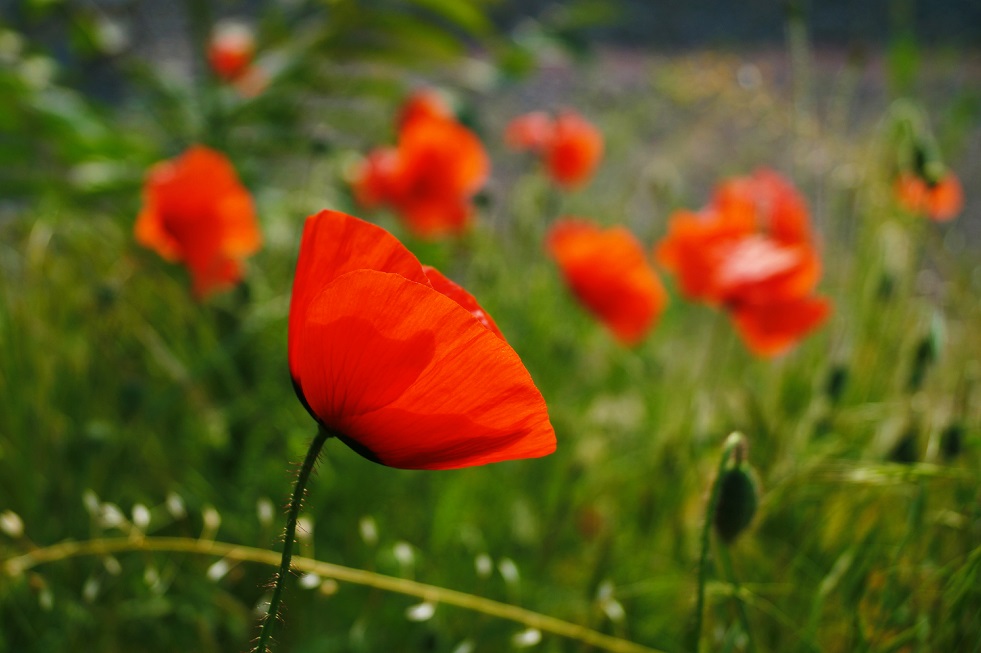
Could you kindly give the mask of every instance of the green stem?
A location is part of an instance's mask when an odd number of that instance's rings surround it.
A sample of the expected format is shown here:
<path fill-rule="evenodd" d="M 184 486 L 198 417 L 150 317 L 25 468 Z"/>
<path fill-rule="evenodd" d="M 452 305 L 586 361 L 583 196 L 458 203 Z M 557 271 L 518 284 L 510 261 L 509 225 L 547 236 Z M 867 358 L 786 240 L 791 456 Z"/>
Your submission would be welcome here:
<path fill-rule="evenodd" d="M 742 445 L 744 438 L 740 433 L 732 433 L 727 438 L 712 487 L 701 535 L 701 544 L 698 573 L 698 580 L 694 627 L 692 631 L 688 649 L 697 653 L 700 649 L 701 634 L 705 599 L 705 587 L 707 583 L 709 555 L 712 523 L 717 507 L 721 486 L 721 479 L 732 454 Z"/>
<path fill-rule="evenodd" d="M 303 499 L 307 482 L 318 458 L 323 445 L 332 434 L 321 426 L 309 448 L 298 475 L 288 509 L 283 550 L 279 569 L 276 575 L 275 584 L 267 613 L 263 622 L 258 641 L 253 653 L 266 653 L 271 635 L 278 616 L 285 580 L 289 573 L 298 515 Z"/>
<path fill-rule="evenodd" d="M 719 548 L 719 557 L 725 574 L 729 583 L 732 587 L 742 627 L 747 639 L 746 650 L 750 653 L 756 653 L 756 648 L 752 636 L 746 607 L 740 595 L 740 585 L 735 575 L 729 550 L 728 545 L 723 543 Z"/>

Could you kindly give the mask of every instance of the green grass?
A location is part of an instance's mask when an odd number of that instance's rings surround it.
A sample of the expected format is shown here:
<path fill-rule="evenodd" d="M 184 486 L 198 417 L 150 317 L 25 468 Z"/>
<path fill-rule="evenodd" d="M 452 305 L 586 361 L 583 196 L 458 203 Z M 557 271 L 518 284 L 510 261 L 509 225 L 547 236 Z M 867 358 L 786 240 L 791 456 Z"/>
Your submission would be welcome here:
<path fill-rule="evenodd" d="M 694 610 L 699 539 L 707 498 L 724 439 L 733 430 L 744 432 L 763 493 L 755 523 L 727 550 L 713 540 L 703 638 L 704 651 L 977 651 L 981 645 L 981 401 L 981 315 L 976 260 L 977 178 L 977 123 L 946 120 L 965 92 L 956 88 L 930 105 L 938 129 L 958 149 L 947 156 L 965 183 L 969 210 L 951 225 L 936 225 L 902 213 L 891 202 L 885 164 L 887 96 L 861 97 L 841 74 L 814 69 L 815 88 L 796 106 L 772 59 L 761 59 L 762 84 L 747 90 L 734 81 L 742 60 L 729 54 L 644 59 L 629 79 L 612 79 L 603 60 L 559 89 L 555 101 L 578 107 L 607 134 L 608 157 L 591 187 L 556 199 L 530 164 L 497 145 L 504 121 L 533 106 L 528 85 L 474 99 L 497 172 L 477 228 L 460 242 L 413 242 L 389 215 L 373 216 L 479 297 L 523 359 L 547 401 L 560 446 L 552 457 L 449 472 L 402 472 L 370 463 L 334 441 L 328 444 L 302 514 L 309 528 L 297 547 L 303 556 L 486 596 L 671 652 L 684 650 Z M 0 508 L 23 519 L 23 536 L 0 533 L 0 561 L 66 540 L 127 536 L 131 527 L 113 518 L 113 505 L 130 521 L 136 505 L 150 509 L 146 535 L 210 539 L 278 551 L 285 498 L 315 427 L 294 396 L 286 366 L 286 324 L 293 265 L 304 215 L 325 207 L 354 211 L 339 180 L 346 156 L 386 139 L 381 131 L 357 132 L 357 112 L 342 104 L 324 109 L 332 129 L 350 140 L 326 152 L 281 152 L 274 165 L 242 145 L 237 164 L 257 199 L 267 246 L 250 261 L 246 285 L 202 305 L 191 300 L 186 273 L 133 243 L 138 187 L 94 197 L 63 189 L 0 206 Z M 759 361 L 745 350 L 723 315 L 675 296 L 660 324 L 637 349 L 623 349 L 574 302 L 540 246 L 549 207 L 631 227 L 648 246 L 663 234 L 671 208 L 701 206 L 716 179 L 767 164 L 791 174 L 807 196 L 823 236 L 824 292 L 836 304 L 832 321 L 785 357 Z M 230 560 L 228 573 L 214 581 L 206 574 L 216 558 L 186 553 L 144 551 L 134 542 L 133 551 L 57 560 L 0 579 L 0 651 L 236 651 L 247 649 L 272 567 Z M 277 650 L 304 653 L 335 651 L 509 651 L 522 626 L 478 612 L 441 605 L 429 621 L 409 621 L 405 612 L 420 600 L 346 582 L 305 590 L 291 581 Z M 932 330 L 943 334 L 918 388 L 909 387 L 915 351 Z M 582 652 L 590 646 L 546 634 L 536 650 Z M 951 424 L 964 429 L 961 451 L 946 455 L 942 435 Z M 896 447 L 909 434 L 913 463 L 894 462 Z M 840 396 L 828 394 L 829 377 L 844 374 Z M 933 74 L 944 80 L 957 65 L 940 61 Z M 251 142 L 232 129 L 229 142 Z M 257 506 L 276 506 L 271 521 Z"/>

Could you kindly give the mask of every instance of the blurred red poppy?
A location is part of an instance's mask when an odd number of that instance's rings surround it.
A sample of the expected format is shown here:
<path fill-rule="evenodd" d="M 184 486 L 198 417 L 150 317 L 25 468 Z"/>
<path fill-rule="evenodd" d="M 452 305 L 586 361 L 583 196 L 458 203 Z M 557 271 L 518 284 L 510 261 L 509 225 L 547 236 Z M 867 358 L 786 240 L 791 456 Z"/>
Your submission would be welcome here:
<path fill-rule="evenodd" d="M 144 187 L 144 203 L 135 225 L 135 238 L 141 244 L 156 251 L 167 260 L 184 262 L 191 272 L 194 293 L 200 298 L 237 283 L 242 277 L 241 260 L 261 248 L 261 239 L 250 194 L 240 183 L 234 169 L 225 156 L 204 146 L 193 146 L 177 158 L 159 163 L 151 169 Z"/>
<path fill-rule="evenodd" d="M 630 345 L 638 343 L 656 322 L 666 303 L 667 296 L 656 274 L 647 260 L 642 246 L 625 227 L 602 229 L 589 222 L 575 219 L 562 219 L 552 227 L 547 237 L 547 248 L 557 263 L 567 283 L 586 308 L 605 324 L 622 343 Z"/>
<path fill-rule="evenodd" d="M 785 350 L 824 321 L 830 312 L 830 304 L 824 299 L 811 296 L 821 276 L 821 265 L 816 248 L 805 201 L 790 183 L 776 172 L 763 169 L 748 177 L 729 180 L 719 185 L 709 206 L 698 213 L 679 211 L 670 220 L 668 234 L 656 248 L 656 258 L 664 266 L 676 274 L 682 293 L 691 299 L 722 306 L 729 312 L 750 349 L 759 355 L 774 355 Z"/>
<path fill-rule="evenodd" d="M 505 141 L 511 148 L 519 150 L 530 150 L 540 155 L 548 173 L 555 183 L 567 189 L 572 189 L 586 184 L 592 177 L 602 157 L 604 148 L 603 138 L 598 129 L 573 110 L 564 110 L 554 120 L 543 112 L 534 112 L 517 117 L 510 122 L 505 131 Z"/>
<path fill-rule="evenodd" d="M 549 454 L 555 449 L 555 438 L 543 398 L 519 358 L 470 294 L 418 260 L 387 231 L 340 212 L 324 211 L 307 219 L 302 239 L 290 307 L 288 354 L 290 372 L 299 397 L 316 420 L 363 456 L 387 466 L 410 469 L 449 469 Z"/>
<path fill-rule="evenodd" d="M 207 54 L 210 65 L 217 76 L 226 81 L 234 81 L 245 73 L 249 68 L 255 52 L 255 45 L 253 31 L 246 25 L 235 21 L 219 22 L 212 33 L 208 46 Z"/>
<path fill-rule="evenodd" d="M 907 210 L 914 213 L 924 214 L 936 221 L 948 221 L 957 216 L 963 209 L 963 189 L 957 176 L 953 172 L 949 172 L 933 185 L 914 173 L 903 173 L 896 181 L 895 190 L 898 201 Z"/>
<path fill-rule="evenodd" d="M 473 213 L 472 198 L 487 180 L 490 170 L 490 161 L 479 139 L 469 130 L 455 120 L 419 111 L 413 117 L 403 120 L 396 147 L 375 150 L 354 173 L 352 183 L 356 199 L 364 208 L 373 208 L 384 204 L 392 207 L 417 236 L 434 237 L 461 232 L 467 227 Z"/>

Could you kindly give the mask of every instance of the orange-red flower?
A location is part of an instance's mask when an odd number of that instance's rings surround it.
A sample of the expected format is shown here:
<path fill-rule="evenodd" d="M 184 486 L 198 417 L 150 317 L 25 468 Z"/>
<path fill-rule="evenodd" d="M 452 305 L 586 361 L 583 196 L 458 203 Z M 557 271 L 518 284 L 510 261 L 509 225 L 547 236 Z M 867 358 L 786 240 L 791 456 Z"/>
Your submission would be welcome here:
<path fill-rule="evenodd" d="M 904 208 L 913 213 L 924 214 L 936 221 L 948 221 L 957 216 L 963 208 L 963 189 L 957 176 L 949 171 L 937 182 L 932 184 L 918 175 L 911 173 L 904 173 L 896 180 L 895 189 L 897 199 Z"/>
<path fill-rule="evenodd" d="M 637 239 L 624 227 L 602 229 L 589 222 L 575 219 L 562 219 L 552 226 L 547 239 L 547 247 L 572 291 L 589 310 L 608 327 L 623 344 L 635 344 L 643 338 L 659 317 L 667 301 L 666 293 Z"/>
<path fill-rule="evenodd" d="M 225 156 L 204 146 L 194 146 L 177 158 L 159 163 L 151 169 L 144 187 L 144 203 L 135 225 L 135 237 L 139 243 L 156 251 L 167 260 L 184 262 L 190 270 L 195 294 L 201 299 L 215 291 L 236 284 L 242 277 L 242 259 L 260 249 L 261 239 L 250 194 L 240 183 L 234 169 Z"/>
<path fill-rule="evenodd" d="M 519 150 L 530 150 L 540 155 L 549 175 L 557 185 L 570 189 L 582 186 L 590 180 L 602 157 L 604 146 L 602 135 L 594 126 L 573 110 L 564 110 L 554 119 L 542 112 L 534 112 L 520 116 L 511 121 L 505 130 L 505 141 L 511 148 Z"/>
<path fill-rule="evenodd" d="M 307 219 L 302 239 L 290 307 L 288 354 L 290 371 L 300 399 L 318 422 L 363 456 L 388 466 L 411 469 L 449 469 L 520 458 L 544 456 L 555 449 L 555 438 L 543 398 L 518 357 L 471 295 L 431 268 L 426 268 L 386 230 L 341 213 L 326 210 Z"/>
<path fill-rule="evenodd" d="M 475 134 L 452 118 L 444 117 L 417 108 L 411 117 L 403 118 L 396 148 L 376 148 L 355 172 L 352 184 L 356 199 L 364 208 L 373 208 L 384 204 L 392 207 L 415 234 L 424 237 L 433 237 L 461 232 L 467 227 L 473 213 L 472 198 L 487 180 L 490 170 L 490 161 L 482 144 Z"/>
<path fill-rule="evenodd" d="M 676 274 L 682 293 L 692 299 L 724 307 L 731 315 L 737 328 L 751 350 L 762 355 L 779 354 L 822 323 L 830 312 L 830 305 L 825 299 L 812 296 L 822 273 L 805 201 L 789 182 L 771 170 L 759 170 L 751 177 L 732 179 L 719 185 L 710 205 L 698 213 L 680 211 L 671 217 L 668 234 L 656 248 L 656 257 L 661 264 Z"/>
<path fill-rule="evenodd" d="M 217 24 L 211 36 L 207 52 L 208 60 L 215 74 L 226 81 L 234 81 L 245 73 L 250 67 L 255 51 L 255 45 L 253 31 L 247 26 L 238 22 L 229 21 Z"/>

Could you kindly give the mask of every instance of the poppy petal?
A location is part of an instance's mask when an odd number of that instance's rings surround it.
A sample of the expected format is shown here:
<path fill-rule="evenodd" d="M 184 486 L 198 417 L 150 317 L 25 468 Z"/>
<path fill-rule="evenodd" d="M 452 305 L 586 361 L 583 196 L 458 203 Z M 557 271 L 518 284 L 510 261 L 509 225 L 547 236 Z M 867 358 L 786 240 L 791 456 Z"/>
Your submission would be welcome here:
<path fill-rule="evenodd" d="M 821 325 L 831 312 L 830 303 L 823 297 L 803 297 L 783 301 L 772 301 L 757 305 L 748 304 L 736 307 L 730 312 L 737 329 L 749 348 L 756 354 L 764 356 L 773 356 L 784 352 L 804 336 Z"/>
<path fill-rule="evenodd" d="M 468 311 L 483 325 L 503 339 L 503 334 L 489 314 L 482 308 L 474 297 L 462 287 L 446 277 L 435 268 L 428 266 L 423 266 L 423 270 L 429 279 L 433 288 L 442 294 L 452 299 Z"/>
<path fill-rule="evenodd" d="M 311 410 L 325 426 L 340 433 L 355 449 L 386 465 L 410 469 L 446 469 L 549 454 L 555 449 L 555 438 L 542 397 L 514 350 L 457 302 L 430 287 L 389 272 L 357 270 L 335 278 L 308 303 L 291 366 Z"/>
<path fill-rule="evenodd" d="M 414 282 L 429 285 L 429 280 L 417 259 L 392 235 L 381 228 L 349 215 L 334 211 L 322 211 L 306 220 L 294 280 L 289 317 L 289 367 L 296 380 L 298 365 L 298 343 L 300 331 L 305 321 L 308 305 L 325 287 L 338 277 L 354 270 L 365 269 L 396 273 Z"/>

